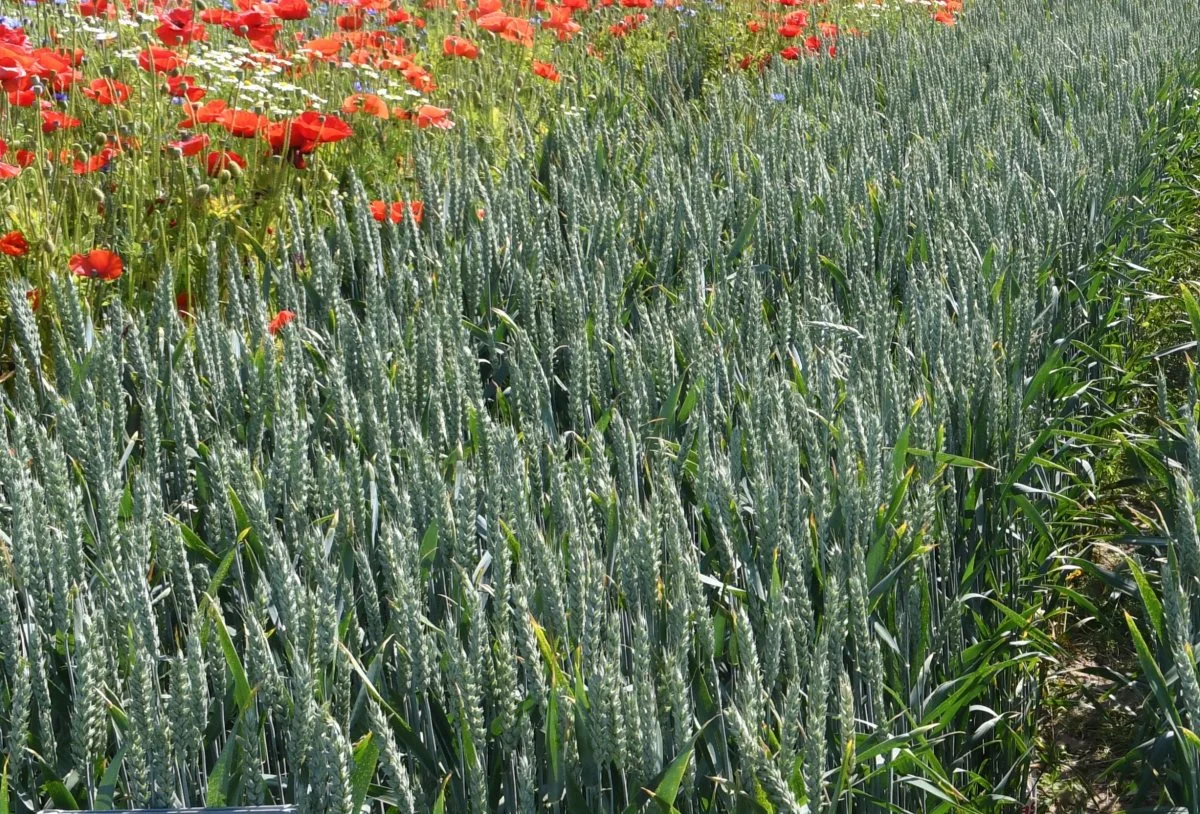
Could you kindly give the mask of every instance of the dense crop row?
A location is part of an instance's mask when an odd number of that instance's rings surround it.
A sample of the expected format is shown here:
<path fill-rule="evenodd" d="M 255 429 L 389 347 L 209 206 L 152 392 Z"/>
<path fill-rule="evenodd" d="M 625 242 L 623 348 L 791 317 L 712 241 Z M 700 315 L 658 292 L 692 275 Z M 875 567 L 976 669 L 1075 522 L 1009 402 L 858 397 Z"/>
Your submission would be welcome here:
<path fill-rule="evenodd" d="M 1162 419 L 1172 432 L 1163 432 L 1164 467 L 1159 471 L 1164 499 L 1160 517 L 1169 518 L 1169 535 L 1159 556 L 1129 558 L 1130 572 L 1141 603 L 1143 626 L 1127 613 L 1125 620 L 1137 659 L 1138 676 L 1148 692 L 1147 705 L 1154 712 L 1149 739 L 1138 748 L 1143 758 L 1141 784 L 1149 793 L 1153 777 L 1174 802 L 1192 809 L 1200 804 L 1200 740 L 1195 733 L 1196 722 L 1200 720 L 1200 678 L 1194 648 L 1200 636 L 1200 534 L 1196 529 L 1200 514 L 1200 432 L 1196 431 L 1198 418 L 1196 382 L 1190 382 L 1188 402 L 1179 411 L 1164 409 Z M 1154 568 L 1142 568 L 1145 562 L 1153 563 Z M 1200 318 L 1200 310 L 1193 310 L 1193 317 Z"/>
<path fill-rule="evenodd" d="M 0 771 L 11 807 L 289 801 L 307 811 L 352 812 L 365 800 L 412 811 L 615 811 L 654 798 L 667 811 L 983 810 L 1022 797 L 1039 655 L 1051 646 L 1039 629 L 1044 599 L 1028 578 L 1051 561 L 1052 540 L 1038 509 L 1072 455 L 1051 430 L 1078 386 L 1057 372 L 1106 282 L 1088 264 L 1145 161 L 1142 139 L 1156 93 L 1200 43 L 1194 15 L 1178 2 L 1015 3 L 977 10 L 970 27 L 870 37 L 839 56 L 756 78 L 732 77 L 703 101 L 671 101 L 698 71 L 685 38 L 648 80 L 663 104 L 650 110 L 606 104 L 557 120 L 546 136 L 527 128 L 502 171 L 483 174 L 477 145 L 461 138 L 443 175 L 417 163 L 424 222 L 376 223 L 357 177 L 329 204 L 294 201 L 275 256 L 235 235 L 213 242 L 194 315 L 180 315 L 169 270 L 146 312 L 130 312 L 98 282 L 51 277 L 36 315 L 15 282 L 6 319 L 5 448 L 0 458 L 0 722 L 7 758 Z"/>

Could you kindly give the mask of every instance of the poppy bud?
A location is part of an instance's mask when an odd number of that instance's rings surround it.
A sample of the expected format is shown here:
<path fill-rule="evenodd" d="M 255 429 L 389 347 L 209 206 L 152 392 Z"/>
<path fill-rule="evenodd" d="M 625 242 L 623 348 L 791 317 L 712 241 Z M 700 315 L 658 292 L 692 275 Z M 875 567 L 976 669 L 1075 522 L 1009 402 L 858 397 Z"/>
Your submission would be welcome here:
<path fill-rule="evenodd" d="M 232 180 L 233 176 L 229 169 L 222 169 L 218 174 L 217 177 L 218 182 L 225 184 Z"/>
<path fill-rule="evenodd" d="M 178 160 L 182 160 L 184 156 L 181 148 L 177 146 L 168 146 L 167 151 L 172 157 Z"/>
<path fill-rule="evenodd" d="M 100 132 L 93 135 L 93 144 L 100 149 L 108 145 L 108 137 L 106 133 Z"/>
<path fill-rule="evenodd" d="M 161 233 L 157 226 L 155 226 L 150 230 L 149 234 L 150 242 L 155 243 L 161 238 Z"/>
<path fill-rule="evenodd" d="M 107 78 L 115 78 L 115 71 L 113 66 L 105 64 L 99 68 L 99 72 L 100 76 Z"/>
<path fill-rule="evenodd" d="M 203 202 L 211 194 L 211 187 L 207 184 L 199 184 L 193 191 L 193 197 L 196 203 Z"/>
<path fill-rule="evenodd" d="M 331 186 L 335 185 L 337 181 L 336 177 L 326 168 L 322 168 L 321 177 L 321 183 Z"/>
<path fill-rule="evenodd" d="M 44 246 L 45 250 L 48 254 L 52 254 L 56 253 L 57 249 L 57 244 L 50 238 L 46 238 L 44 241 Z"/>
<path fill-rule="evenodd" d="M 89 189 L 92 196 L 97 203 L 103 204 L 107 198 L 104 193 L 98 186 L 94 186 Z"/>
<path fill-rule="evenodd" d="M 152 37 L 148 31 L 143 30 L 138 33 L 138 40 L 144 44 L 148 44 L 152 41 Z"/>
<path fill-rule="evenodd" d="M 243 170 L 241 166 L 234 162 L 228 162 L 224 170 L 223 171 L 227 172 L 235 179 L 242 178 Z"/>

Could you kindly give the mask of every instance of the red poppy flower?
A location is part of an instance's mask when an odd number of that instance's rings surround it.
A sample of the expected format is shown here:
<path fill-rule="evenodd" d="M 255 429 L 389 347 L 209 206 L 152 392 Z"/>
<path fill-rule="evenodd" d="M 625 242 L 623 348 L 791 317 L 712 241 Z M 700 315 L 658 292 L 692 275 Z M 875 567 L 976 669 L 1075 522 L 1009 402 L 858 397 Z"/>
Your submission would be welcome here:
<path fill-rule="evenodd" d="M 532 23 L 527 19 L 515 17 L 509 17 L 504 29 L 498 33 L 503 39 L 532 49 L 534 37 L 534 29 Z"/>
<path fill-rule="evenodd" d="M 9 92 L 26 89 L 31 81 L 30 70 L 33 66 L 27 58 L 10 54 L 0 55 L 0 86 Z"/>
<path fill-rule="evenodd" d="M 231 135 L 241 138 L 253 138 L 268 127 L 268 121 L 265 116 L 249 111 L 234 109 L 226 109 L 220 116 L 219 122 Z"/>
<path fill-rule="evenodd" d="M 423 128 L 433 127 L 441 129 L 450 129 L 454 127 L 454 123 L 449 117 L 452 110 L 425 104 L 418 109 L 416 123 L 418 127 Z"/>
<path fill-rule="evenodd" d="M 36 101 L 36 93 L 32 90 L 9 91 L 7 97 L 10 105 L 17 107 L 29 107 L 34 105 Z"/>
<path fill-rule="evenodd" d="M 81 121 L 58 111 L 48 110 L 43 110 L 41 114 L 42 118 L 42 132 L 45 134 L 50 134 L 60 130 L 71 129 L 81 126 Z"/>
<path fill-rule="evenodd" d="M 110 79 L 100 78 L 92 81 L 82 91 L 84 95 L 102 105 L 108 105 L 121 104 L 129 98 L 131 90 L 127 85 Z"/>
<path fill-rule="evenodd" d="M 22 27 L 10 27 L 6 25 L 0 26 L 3 30 L 0 33 L 0 42 L 22 47 L 28 44 L 28 38 Z"/>
<path fill-rule="evenodd" d="M 821 46 L 821 40 L 815 35 L 809 35 L 804 41 L 805 48 L 811 53 L 819 53 Z"/>
<path fill-rule="evenodd" d="M 355 10 L 354 12 L 336 17 L 335 22 L 339 29 L 346 31 L 356 31 L 362 28 L 364 21 L 364 17 L 361 10 Z"/>
<path fill-rule="evenodd" d="M 800 49 L 795 46 L 790 46 L 780 50 L 780 56 L 786 60 L 797 60 L 800 56 Z M 742 67 L 746 69 L 750 68 L 749 57 L 747 57 Z"/>
<path fill-rule="evenodd" d="M 36 154 L 32 151 L 25 149 L 21 149 L 16 152 L 17 165 L 18 164 L 20 168 L 25 168 L 33 165 L 36 161 Z"/>
<path fill-rule="evenodd" d="M 263 135 L 273 154 L 278 155 L 290 154 L 295 162 L 297 155 L 310 153 L 318 146 L 316 142 L 305 138 L 294 131 L 293 122 L 287 121 L 270 123 Z"/>
<path fill-rule="evenodd" d="M 317 143 L 335 143 L 353 136 L 353 131 L 347 123 L 335 116 L 314 111 L 307 111 L 292 120 L 293 133 L 303 139 Z"/>
<path fill-rule="evenodd" d="M 405 202 L 399 201 L 388 203 L 381 200 L 371 201 L 370 207 L 373 218 L 379 222 L 385 222 L 400 223 L 403 219 L 406 206 Z M 407 208 L 415 224 L 419 225 L 423 218 L 423 201 L 412 201 L 407 204 Z"/>
<path fill-rule="evenodd" d="M 511 22 L 515 19 L 500 9 L 479 16 L 476 20 L 477 25 L 485 30 L 495 34 L 503 34 L 508 28 Z"/>
<path fill-rule="evenodd" d="M 74 53 L 61 53 L 47 47 L 33 49 L 29 54 L 33 58 L 32 71 L 44 76 L 57 72 L 68 72 L 75 66 Z"/>
<path fill-rule="evenodd" d="M 169 46 L 185 45 L 195 40 L 203 40 L 205 33 L 203 23 L 197 21 L 191 8 L 183 7 L 179 7 L 159 14 L 160 25 L 155 28 L 155 34 L 164 45 Z"/>
<path fill-rule="evenodd" d="M 425 21 L 421 18 L 415 17 L 403 9 L 399 9 L 390 12 L 386 15 L 385 20 L 388 25 L 394 25 L 411 24 L 418 28 L 425 28 Z"/>
<path fill-rule="evenodd" d="M 943 8 L 934 14 L 933 19 L 936 22 L 946 26 L 952 26 L 956 24 L 956 19 L 953 13 Z"/>
<path fill-rule="evenodd" d="M 18 176 L 22 172 L 22 167 L 16 165 L 0 162 L 0 179 L 10 179 Z"/>
<path fill-rule="evenodd" d="M 234 15 L 223 23 L 224 27 L 236 35 L 245 38 L 263 50 L 270 50 L 275 34 L 281 29 L 280 25 L 272 22 L 272 17 L 266 12 L 257 8 L 254 8 Z"/>
<path fill-rule="evenodd" d="M 106 146 L 97 154 L 89 157 L 86 161 L 82 161 L 78 160 L 73 162 L 72 170 L 74 174 L 81 175 L 90 174 L 101 170 L 107 167 L 113 156 L 117 154 L 117 150 L 110 146 Z"/>
<path fill-rule="evenodd" d="M 183 63 L 183 59 L 176 53 L 166 48 L 152 46 L 139 53 L 138 64 L 144 70 L 159 73 L 167 73 L 180 67 Z"/>
<path fill-rule="evenodd" d="M 72 256 L 69 261 L 69 267 L 76 276 L 92 279 L 100 279 L 106 281 L 112 281 L 117 279 L 123 274 L 123 264 L 120 256 L 109 250 L 95 248 L 84 254 L 77 254 Z"/>
<path fill-rule="evenodd" d="M 342 106 L 342 112 L 350 114 L 362 112 L 384 120 L 390 118 L 389 108 L 384 100 L 375 94 L 363 93 L 356 93 L 346 98 Z"/>
<path fill-rule="evenodd" d="M 85 49 L 81 48 L 75 48 L 70 50 L 61 50 L 57 52 L 59 56 L 68 61 L 72 67 L 80 67 L 83 63 L 87 54 Z"/>
<path fill-rule="evenodd" d="M 457 36 L 446 36 L 443 42 L 443 55 L 472 59 L 476 59 L 479 53 L 478 48 L 475 44 L 468 40 Z"/>
<path fill-rule="evenodd" d="M 331 38 L 320 38 L 311 40 L 303 44 L 299 51 L 311 53 L 311 58 L 317 59 L 330 60 L 335 59 L 343 44 L 341 41 Z"/>
<path fill-rule="evenodd" d="M 22 232 L 18 230 L 14 230 L 0 237 L 0 253 L 10 256 L 19 257 L 28 253 L 29 249 L 29 245 Z"/>
<path fill-rule="evenodd" d="M 214 123 L 220 122 L 228 109 L 227 103 L 221 99 L 214 99 L 198 107 L 186 101 L 183 106 L 189 118 L 178 126 L 183 129 L 188 129 L 195 126 L 195 124 Z"/>
<path fill-rule="evenodd" d="M 177 149 L 186 157 L 192 157 L 198 154 L 208 147 L 211 138 L 205 134 L 197 134 L 181 140 L 172 141 L 168 143 L 168 147 Z"/>
<path fill-rule="evenodd" d="M 479 18 L 495 12 L 501 11 L 503 7 L 502 0 L 478 0 L 476 9 L 469 12 L 469 16 L 477 22 Z"/>
<path fill-rule="evenodd" d="M 542 27 L 556 32 L 560 41 L 569 41 L 573 35 L 581 30 L 580 24 L 572 20 L 573 10 L 565 5 L 560 6 L 547 6 L 550 13 L 548 18 L 542 22 Z"/>
<path fill-rule="evenodd" d="M 104 15 L 108 10 L 108 0 L 81 0 L 78 7 L 79 14 L 84 17 L 96 17 Z"/>
<path fill-rule="evenodd" d="M 296 21 L 307 19 L 310 15 L 310 10 L 306 0 L 277 0 L 269 5 L 276 17 L 282 20 Z"/>
<path fill-rule="evenodd" d="M 626 31 L 631 31 L 635 30 L 645 23 L 648 18 L 646 14 L 642 13 L 632 15 L 626 15 L 621 22 Z"/>
<path fill-rule="evenodd" d="M 534 74 L 547 80 L 553 82 L 559 82 L 560 75 L 553 64 L 534 60 L 532 62 L 532 70 Z"/>
<path fill-rule="evenodd" d="M 50 87 L 53 92 L 62 94 L 68 92 L 74 83 L 82 79 L 82 74 L 78 71 L 70 70 L 62 73 L 56 72 L 51 73 Z"/>
<path fill-rule="evenodd" d="M 284 327 L 294 320 L 296 314 L 290 310 L 280 310 L 269 323 L 268 329 L 271 334 L 276 335 Z"/>
<path fill-rule="evenodd" d="M 436 89 L 436 84 L 433 79 L 432 75 L 428 73 L 425 69 L 419 66 L 414 65 L 407 68 L 403 71 L 403 75 L 413 88 L 424 93 L 431 92 Z"/>
<path fill-rule="evenodd" d="M 191 102 L 200 101 L 206 94 L 206 90 L 196 85 L 195 78 L 191 76 L 172 76 L 167 78 L 167 90 L 172 97 L 185 99 Z"/>
<path fill-rule="evenodd" d="M 232 165 L 236 165 L 240 168 L 244 169 L 246 165 L 245 159 L 235 152 L 229 151 L 215 151 L 208 154 L 205 161 L 208 176 L 213 177 L 219 175 L 221 171 L 227 169 Z"/>

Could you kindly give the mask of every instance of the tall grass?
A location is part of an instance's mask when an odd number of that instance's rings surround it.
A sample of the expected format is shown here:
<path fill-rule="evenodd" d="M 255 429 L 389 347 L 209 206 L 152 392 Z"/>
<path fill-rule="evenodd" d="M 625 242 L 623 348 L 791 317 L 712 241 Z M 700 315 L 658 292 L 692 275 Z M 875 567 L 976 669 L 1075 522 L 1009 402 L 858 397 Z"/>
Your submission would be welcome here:
<path fill-rule="evenodd" d="M 1178 84 L 1161 91 L 1155 125 L 1145 141 L 1153 156 L 1140 179 L 1119 239 L 1110 241 L 1099 263 L 1110 280 L 1105 295 L 1096 299 L 1086 337 L 1074 341 L 1089 363 L 1080 372 L 1079 400 L 1071 420 L 1076 446 L 1086 457 L 1087 489 L 1076 503 L 1061 503 L 1052 521 L 1060 530 L 1063 569 L 1085 576 L 1084 586 L 1053 585 L 1073 625 L 1057 635 L 1077 652 L 1100 648 L 1084 665 L 1092 683 L 1102 681 L 1105 689 L 1091 696 L 1096 721 L 1128 730 L 1120 742 L 1100 744 L 1113 755 L 1106 767 L 1098 760 L 1091 763 L 1093 776 L 1079 778 L 1094 788 L 1121 790 L 1123 801 L 1134 811 L 1189 811 L 1200 805 L 1196 783 L 1195 712 L 1188 704 L 1194 630 L 1190 606 L 1196 588 L 1190 565 L 1191 529 L 1196 508 L 1193 480 L 1196 467 L 1194 351 L 1200 316 L 1195 303 L 1195 192 L 1192 179 L 1197 160 L 1195 66 L 1188 67 Z"/>
<path fill-rule="evenodd" d="M 472 140 L 458 140 L 444 175 L 417 161 L 425 222 L 376 225 L 353 172 L 332 201 L 293 201 L 275 254 L 233 233 L 212 241 L 196 315 L 179 315 L 169 268 L 150 307 L 132 312 L 100 284 L 53 279 L 38 318 L 17 286 L 4 330 L 13 372 L 4 389 L 5 454 L 0 454 L 0 718 L 8 757 L 0 769 L 9 808 L 294 802 L 304 811 L 596 811 L 990 811 L 1023 800 L 1041 661 L 1052 654 L 1044 576 L 1059 563 L 1045 514 L 1078 486 L 1068 422 L 1078 402 L 1081 336 L 1107 282 L 1091 263 L 1147 159 L 1142 146 L 1156 94 L 1199 43 L 1193 15 L 1173 0 L 1086 4 L 1020 2 L 979 10 L 971 27 L 878 36 L 837 59 L 727 82 L 711 96 L 672 98 L 695 74 L 686 37 L 650 81 L 662 104 L 559 117 L 545 135 L 517 128 L 513 158 L 488 173 Z M 283 308 L 297 316 L 273 333 L 267 324 Z"/>

